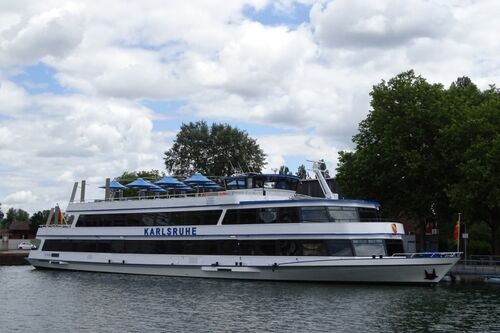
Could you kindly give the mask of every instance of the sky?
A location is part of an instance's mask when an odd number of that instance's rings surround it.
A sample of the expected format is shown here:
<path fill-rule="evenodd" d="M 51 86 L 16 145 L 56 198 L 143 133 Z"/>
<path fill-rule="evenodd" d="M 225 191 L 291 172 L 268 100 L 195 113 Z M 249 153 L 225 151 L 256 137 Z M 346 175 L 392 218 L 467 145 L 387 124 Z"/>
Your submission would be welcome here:
<path fill-rule="evenodd" d="M 300 163 L 310 167 L 306 160 L 324 159 L 333 175 L 339 151 L 353 149 L 352 136 L 356 134 L 359 122 L 370 112 L 370 92 L 373 86 L 411 68 L 431 82 L 448 85 L 458 77 L 467 76 L 482 89 L 500 83 L 499 0 L 400 1 L 392 0 L 277 1 L 259 0 L 204 1 L 122 0 L 92 1 L 48 0 L 44 1 L 2 0 L 0 4 L 0 201 L 4 211 L 11 207 L 24 209 L 31 213 L 67 203 L 74 182 L 86 179 L 88 198 L 102 198 L 105 178 L 119 176 L 125 171 L 164 170 L 163 155 L 171 146 L 182 123 L 201 120 L 229 124 L 245 131 L 256 140 L 267 155 L 266 171 L 271 172 L 286 164 L 295 173 Z"/>

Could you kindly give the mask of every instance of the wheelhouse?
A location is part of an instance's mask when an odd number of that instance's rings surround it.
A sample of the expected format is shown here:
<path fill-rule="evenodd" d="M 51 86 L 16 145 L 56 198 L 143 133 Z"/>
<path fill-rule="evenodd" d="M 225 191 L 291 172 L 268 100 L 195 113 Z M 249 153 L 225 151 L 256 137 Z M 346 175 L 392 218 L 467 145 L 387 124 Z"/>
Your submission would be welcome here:
<path fill-rule="evenodd" d="M 291 175 L 271 174 L 267 174 L 247 173 L 223 178 L 227 190 L 261 188 L 278 189 L 296 191 L 300 181 L 299 177 Z"/>

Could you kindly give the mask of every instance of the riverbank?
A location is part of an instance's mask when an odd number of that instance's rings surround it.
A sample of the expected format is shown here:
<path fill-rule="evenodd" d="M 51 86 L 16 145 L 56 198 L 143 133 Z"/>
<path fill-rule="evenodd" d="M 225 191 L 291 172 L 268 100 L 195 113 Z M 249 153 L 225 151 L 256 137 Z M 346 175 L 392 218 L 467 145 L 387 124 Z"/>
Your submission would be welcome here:
<path fill-rule="evenodd" d="M 0 251 L 0 266 L 3 265 L 26 265 L 30 264 L 25 259 L 29 254 L 29 250 L 13 250 L 9 251 Z"/>

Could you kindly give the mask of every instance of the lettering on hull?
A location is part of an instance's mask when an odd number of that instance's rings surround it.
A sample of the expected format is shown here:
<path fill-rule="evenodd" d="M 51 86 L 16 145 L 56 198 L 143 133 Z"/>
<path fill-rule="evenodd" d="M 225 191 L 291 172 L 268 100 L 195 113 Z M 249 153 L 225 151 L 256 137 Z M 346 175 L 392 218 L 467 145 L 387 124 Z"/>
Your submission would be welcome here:
<path fill-rule="evenodd" d="M 144 236 L 157 237 L 162 237 L 183 236 L 197 236 L 197 227 L 157 227 L 155 228 L 144 228 Z"/>

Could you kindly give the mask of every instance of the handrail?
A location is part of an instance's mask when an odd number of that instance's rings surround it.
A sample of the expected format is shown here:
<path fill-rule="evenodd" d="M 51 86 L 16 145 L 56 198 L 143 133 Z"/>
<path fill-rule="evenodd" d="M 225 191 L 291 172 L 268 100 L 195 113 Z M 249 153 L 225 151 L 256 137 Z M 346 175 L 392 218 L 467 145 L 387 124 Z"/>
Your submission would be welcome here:
<path fill-rule="evenodd" d="M 462 252 L 422 252 L 420 253 L 396 253 L 392 254 L 392 257 L 401 256 L 399 257 L 403 256 L 407 258 L 444 258 L 455 257 L 459 257 L 464 253 Z"/>
<path fill-rule="evenodd" d="M 71 224 L 48 224 L 50 225 L 43 224 L 45 225 L 40 225 L 37 227 L 42 228 L 70 228 L 71 226 Z"/>

